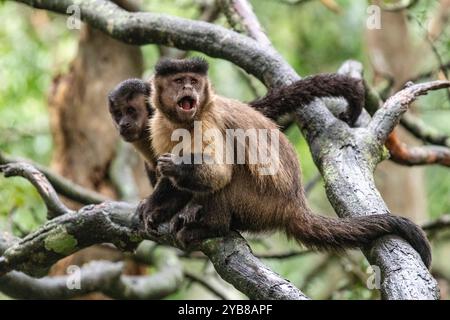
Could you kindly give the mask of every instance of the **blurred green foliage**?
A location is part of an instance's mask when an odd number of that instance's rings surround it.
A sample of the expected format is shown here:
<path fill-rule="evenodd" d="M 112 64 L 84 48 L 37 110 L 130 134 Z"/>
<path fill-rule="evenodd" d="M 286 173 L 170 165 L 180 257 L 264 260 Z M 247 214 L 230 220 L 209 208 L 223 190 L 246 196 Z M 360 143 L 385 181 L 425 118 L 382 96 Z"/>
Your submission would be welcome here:
<path fill-rule="evenodd" d="M 0 3 L 0 150 L 9 154 L 24 156 L 47 165 L 51 158 L 52 144 L 46 99 L 53 77 L 59 73 L 67 71 L 71 60 L 76 55 L 78 31 L 68 31 L 63 17 L 42 11 L 35 10 L 10 2 Z M 363 1 L 337 0 L 342 9 L 340 15 L 330 11 L 318 1 L 308 1 L 301 5 L 288 5 L 276 0 L 252 0 L 253 7 L 274 45 L 295 69 L 302 75 L 335 71 L 346 59 L 355 59 L 363 62 L 366 68 L 366 78 L 370 80 L 371 76 L 370 64 L 364 46 L 364 31 L 367 3 Z M 314 270 L 325 256 L 316 254 L 284 260 L 266 260 L 270 266 L 314 297 L 345 299 L 356 299 L 377 298 L 378 292 L 367 290 L 362 280 L 349 282 L 348 266 L 337 263 L 325 269 L 322 274 L 306 285 L 304 278 Z M 29 183 L 20 178 L 8 179 L 0 178 L 0 228 L 21 235 L 28 233 L 44 221 L 45 207 L 36 192 Z M 253 100 L 256 96 L 247 84 L 246 75 L 227 61 L 208 58 L 211 65 L 211 77 L 217 93 L 245 101 Z M 434 219 L 444 213 L 450 213 L 450 170 L 440 167 L 426 167 L 429 217 Z M 421 99 L 418 108 L 426 122 L 444 132 L 450 133 L 450 105 L 447 95 L 442 91 Z M 195 19 L 200 15 L 193 0 L 175 0 L 171 1 L 147 0 L 143 2 L 146 10 Z M 286 132 L 300 155 L 304 181 L 309 181 L 318 173 L 310 155 L 308 148 L 297 127 L 292 127 Z M 435 6 L 435 2 L 422 1 L 409 12 L 410 23 L 417 39 L 424 36 L 423 27 Z M 322 183 L 318 183 L 308 198 L 318 212 L 332 213 L 332 209 L 326 199 Z M 159 55 L 157 47 L 153 45 L 142 46 L 146 69 L 144 77 L 148 77 Z M 448 58 L 450 54 L 449 27 L 435 45 L 440 56 Z M 286 243 L 283 236 L 276 235 L 271 238 L 277 246 L 269 249 L 277 251 L 298 249 L 298 244 Z M 326 293 L 328 281 L 342 290 Z M 256 242 L 252 245 L 257 253 L 268 249 Z M 256 84 L 256 90 L 261 96 L 266 91 L 261 84 Z M 171 298 L 185 298 L 187 288 Z M 359 258 L 361 271 L 367 269 L 367 262 Z M 227 26 L 226 18 L 222 17 L 216 23 Z M 423 57 L 434 63 L 435 56 Z M 195 262 L 196 268 L 200 268 L 199 263 Z M 361 255 L 355 252 L 357 259 Z"/>

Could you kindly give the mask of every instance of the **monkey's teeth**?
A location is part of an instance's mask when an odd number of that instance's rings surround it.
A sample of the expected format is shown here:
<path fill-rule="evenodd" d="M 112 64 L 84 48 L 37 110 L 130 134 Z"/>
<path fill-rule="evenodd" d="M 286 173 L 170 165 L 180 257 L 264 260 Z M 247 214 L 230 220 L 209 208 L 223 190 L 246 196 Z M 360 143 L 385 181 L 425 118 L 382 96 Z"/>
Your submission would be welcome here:
<path fill-rule="evenodd" d="M 192 100 L 188 98 L 183 98 L 178 104 L 181 109 L 188 111 L 194 108 L 195 102 Z"/>

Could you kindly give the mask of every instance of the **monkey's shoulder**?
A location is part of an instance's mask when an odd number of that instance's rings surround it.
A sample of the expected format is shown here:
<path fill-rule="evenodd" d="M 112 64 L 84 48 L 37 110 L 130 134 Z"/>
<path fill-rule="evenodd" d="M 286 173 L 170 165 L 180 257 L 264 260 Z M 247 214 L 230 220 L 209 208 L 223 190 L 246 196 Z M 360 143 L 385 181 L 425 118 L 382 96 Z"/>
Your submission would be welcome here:
<path fill-rule="evenodd" d="M 216 111 L 221 117 L 225 126 L 229 129 L 278 129 L 278 126 L 270 119 L 266 117 L 260 112 L 255 110 L 247 104 L 239 101 L 221 96 L 216 96 L 215 101 L 215 107 Z"/>

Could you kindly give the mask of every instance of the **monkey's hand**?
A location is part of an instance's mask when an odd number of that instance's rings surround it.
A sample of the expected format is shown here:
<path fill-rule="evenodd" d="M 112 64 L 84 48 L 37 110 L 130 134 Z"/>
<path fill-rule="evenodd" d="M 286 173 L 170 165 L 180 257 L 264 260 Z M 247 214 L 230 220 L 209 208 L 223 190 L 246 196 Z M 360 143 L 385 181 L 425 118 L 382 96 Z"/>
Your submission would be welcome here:
<path fill-rule="evenodd" d="M 165 153 L 158 158 L 157 163 L 157 171 L 160 175 L 168 177 L 175 178 L 175 179 L 183 175 L 183 164 L 176 164 L 175 159 L 175 155 L 170 153 Z"/>
<path fill-rule="evenodd" d="M 190 163 L 177 163 L 175 154 L 167 153 L 159 157 L 157 161 L 157 172 L 162 176 L 169 178 L 177 188 L 184 190 L 195 191 L 201 191 L 197 189 L 203 189 L 203 186 L 199 186 L 197 181 L 197 177 L 198 168 L 194 164 Z M 192 154 L 192 159 L 194 156 Z"/>
<path fill-rule="evenodd" d="M 207 155 L 195 154 L 190 155 L 191 162 L 189 163 L 178 162 L 178 158 L 175 154 L 166 153 L 159 157 L 157 161 L 157 172 L 162 176 L 169 178 L 178 189 L 201 193 L 209 193 L 219 189 L 228 183 L 231 177 L 231 171 L 225 171 L 224 175 L 222 171 L 226 167 L 214 165 L 209 165 L 212 161 Z M 207 159 L 207 161 L 198 164 L 194 162 L 195 158 L 202 156 L 200 159 Z"/>

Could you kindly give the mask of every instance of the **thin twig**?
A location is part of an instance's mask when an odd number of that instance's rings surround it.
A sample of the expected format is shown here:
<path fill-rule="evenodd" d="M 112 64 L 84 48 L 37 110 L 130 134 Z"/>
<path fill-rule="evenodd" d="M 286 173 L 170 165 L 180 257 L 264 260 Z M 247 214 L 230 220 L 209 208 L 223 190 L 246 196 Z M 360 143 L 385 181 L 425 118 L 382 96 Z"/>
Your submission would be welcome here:
<path fill-rule="evenodd" d="M 450 227 L 450 214 L 444 214 L 439 218 L 435 220 L 422 224 L 422 228 L 427 231 L 434 231 Z"/>
<path fill-rule="evenodd" d="M 184 273 L 185 277 L 193 281 L 198 283 L 216 296 L 220 299 L 223 300 L 229 300 L 224 294 L 220 292 L 220 290 L 213 285 L 204 280 L 203 278 L 187 270 L 184 270 Z"/>
<path fill-rule="evenodd" d="M 402 116 L 400 122 L 403 126 L 416 137 L 422 141 L 436 145 L 444 146 L 450 148 L 450 136 L 445 134 L 440 133 L 434 128 L 428 125 L 421 119 L 413 114 L 407 113 Z"/>

